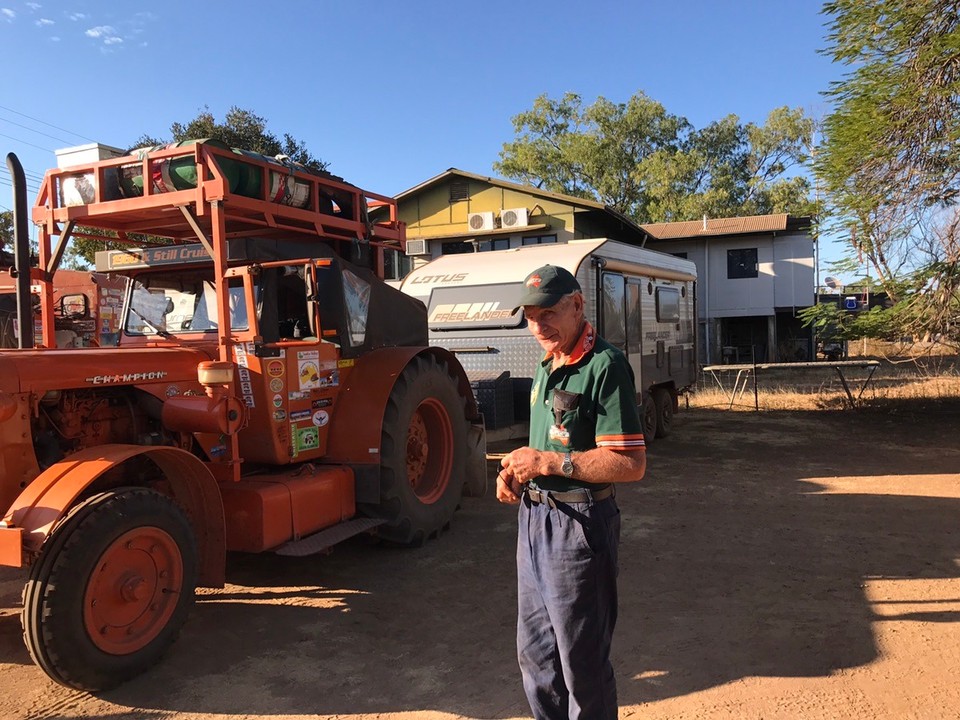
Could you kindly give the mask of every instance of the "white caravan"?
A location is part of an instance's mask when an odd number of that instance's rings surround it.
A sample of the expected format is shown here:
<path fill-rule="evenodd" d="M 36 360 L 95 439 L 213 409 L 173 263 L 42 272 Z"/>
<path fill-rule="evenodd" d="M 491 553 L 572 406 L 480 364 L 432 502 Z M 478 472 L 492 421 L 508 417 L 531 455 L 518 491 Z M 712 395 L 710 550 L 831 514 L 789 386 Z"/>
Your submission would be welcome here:
<path fill-rule="evenodd" d="M 528 332 L 522 310 L 513 310 L 523 290 L 523 280 L 533 270 L 547 263 L 564 267 L 577 277 L 586 298 L 588 318 L 602 337 L 625 353 L 634 373 L 647 440 L 668 435 L 679 394 L 696 382 L 696 266 L 686 259 L 607 239 L 584 239 L 562 244 L 539 245 L 492 252 L 443 255 L 405 276 L 400 289 L 427 305 L 430 344 L 442 346 L 456 354 L 472 382 L 487 423 L 488 441 L 520 436 L 529 418 L 529 391 L 535 366 L 542 357 L 542 349 Z"/>

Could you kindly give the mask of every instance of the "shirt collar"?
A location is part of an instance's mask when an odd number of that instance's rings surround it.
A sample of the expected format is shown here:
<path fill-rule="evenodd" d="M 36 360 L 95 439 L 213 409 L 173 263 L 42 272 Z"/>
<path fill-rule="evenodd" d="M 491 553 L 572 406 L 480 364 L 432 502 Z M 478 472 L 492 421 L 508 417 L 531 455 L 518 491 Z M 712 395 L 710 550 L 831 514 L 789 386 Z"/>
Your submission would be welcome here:
<path fill-rule="evenodd" d="M 584 356 L 592 350 L 596 343 L 596 335 L 592 326 L 589 321 L 584 321 L 583 329 L 565 365 L 569 366 L 578 364 Z M 544 363 L 551 361 L 552 357 L 548 352 L 543 359 Z"/>

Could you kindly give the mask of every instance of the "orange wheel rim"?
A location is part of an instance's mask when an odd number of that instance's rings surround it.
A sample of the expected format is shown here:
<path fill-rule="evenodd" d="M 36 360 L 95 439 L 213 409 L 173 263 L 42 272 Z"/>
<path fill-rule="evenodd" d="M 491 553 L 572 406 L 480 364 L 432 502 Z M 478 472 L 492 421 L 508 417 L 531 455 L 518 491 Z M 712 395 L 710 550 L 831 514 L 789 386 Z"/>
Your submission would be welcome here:
<path fill-rule="evenodd" d="M 180 598 L 184 579 L 183 563 L 179 547 L 169 534 L 157 527 L 141 527 L 126 532 L 111 543 L 100 558 L 88 581 L 84 597 L 84 621 L 87 632 L 93 643 L 102 651 L 118 655 L 133 653 L 145 647 L 157 637 L 170 620 Z"/>
<path fill-rule="evenodd" d="M 421 403 L 411 418 L 407 438 L 407 474 L 411 486 L 418 499 L 425 504 L 432 504 L 442 497 L 449 483 L 453 464 L 453 435 L 451 421 L 442 403 L 432 398 Z"/>

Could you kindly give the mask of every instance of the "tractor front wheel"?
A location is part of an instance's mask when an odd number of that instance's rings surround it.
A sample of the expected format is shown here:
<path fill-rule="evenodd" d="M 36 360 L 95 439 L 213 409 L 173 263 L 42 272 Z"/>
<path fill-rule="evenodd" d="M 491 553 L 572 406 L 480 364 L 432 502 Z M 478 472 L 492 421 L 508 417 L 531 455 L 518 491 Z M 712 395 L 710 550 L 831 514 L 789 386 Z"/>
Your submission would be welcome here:
<path fill-rule="evenodd" d="M 34 660 L 51 678 L 64 685 L 87 691 L 106 690 L 138 675 L 157 662 L 177 636 L 193 604 L 197 575 L 197 553 L 192 528 L 185 514 L 170 498 L 149 489 L 125 488 L 95 495 L 74 508 L 46 543 L 25 587 L 22 619 L 25 641 Z"/>
<path fill-rule="evenodd" d="M 381 440 L 381 492 L 380 505 L 368 511 L 389 521 L 377 531 L 380 536 L 389 541 L 406 545 L 420 545 L 431 536 L 440 532 L 450 521 L 462 496 L 467 449 L 464 402 L 446 365 L 430 356 L 415 358 L 399 377 L 389 399 L 384 418 Z"/>

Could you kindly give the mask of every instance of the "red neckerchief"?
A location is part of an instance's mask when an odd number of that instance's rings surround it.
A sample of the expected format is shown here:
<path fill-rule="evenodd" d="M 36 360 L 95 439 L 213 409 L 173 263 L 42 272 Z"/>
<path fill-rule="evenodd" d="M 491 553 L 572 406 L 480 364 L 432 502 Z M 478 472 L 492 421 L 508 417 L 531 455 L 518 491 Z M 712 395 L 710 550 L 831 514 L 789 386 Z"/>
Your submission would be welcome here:
<path fill-rule="evenodd" d="M 582 332 L 575 345 L 568 359 L 563 365 L 575 365 L 596 345 L 596 335 L 592 326 L 589 321 L 585 321 Z M 548 353 L 544 356 L 544 361 L 549 360 L 553 357 Z"/>

